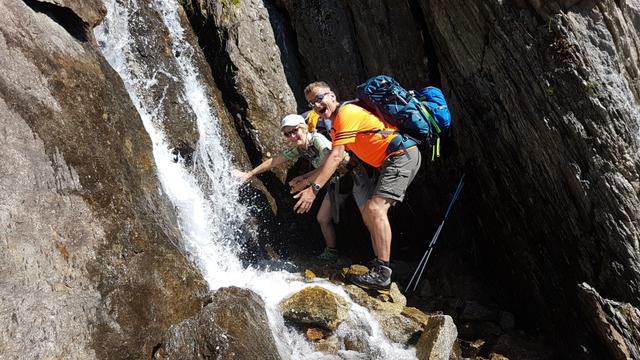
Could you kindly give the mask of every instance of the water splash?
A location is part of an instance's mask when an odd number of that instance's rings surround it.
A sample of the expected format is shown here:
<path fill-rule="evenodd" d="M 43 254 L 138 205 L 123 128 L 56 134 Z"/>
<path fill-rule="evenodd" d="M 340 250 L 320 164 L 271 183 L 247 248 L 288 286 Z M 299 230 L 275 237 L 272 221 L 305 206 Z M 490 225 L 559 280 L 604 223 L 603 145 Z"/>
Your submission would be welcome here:
<path fill-rule="evenodd" d="M 151 139 L 157 172 L 162 188 L 176 208 L 179 224 L 184 240 L 183 248 L 197 265 L 212 290 L 232 285 L 253 290 L 264 300 L 270 324 L 280 352 L 284 358 L 326 359 L 334 356 L 315 351 L 300 333 L 287 327 L 279 311 L 279 303 L 288 296 L 312 284 L 304 282 L 301 276 L 282 271 L 267 272 L 243 267 L 238 257 L 242 240 L 242 224 L 248 219 L 247 210 L 238 200 L 238 181 L 229 175 L 232 165 L 222 139 L 219 122 L 209 100 L 209 95 L 201 80 L 193 57 L 195 50 L 186 40 L 177 11 L 178 6 L 175 0 L 153 0 L 150 5 L 161 17 L 171 37 L 176 71 L 168 74 L 166 69 L 155 68 L 136 49 L 130 27 L 134 21 L 145 21 L 131 14 L 140 14 L 140 4 L 134 0 L 106 0 L 107 16 L 102 24 L 95 29 L 95 35 L 106 59 L 121 77 Z M 166 88 L 159 92 L 164 96 L 155 100 L 149 93 L 160 86 L 158 75 L 164 75 L 181 85 L 182 95 L 197 121 L 199 138 L 194 156 L 194 169 L 189 169 L 179 162 L 175 162 L 163 129 Z M 355 333 L 369 343 L 369 351 L 365 354 L 341 350 L 339 356 L 348 359 L 415 359 L 415 351 L 389 342 L 370 313 L 360 306 L 352 302 L 343 289 L 327 282 L 318 282 L 312 285 L 322 286 L 338 294 L 351 304 L 352 324 L 342 324 L 335 333 L 340 337 L 350 336 Z"/>

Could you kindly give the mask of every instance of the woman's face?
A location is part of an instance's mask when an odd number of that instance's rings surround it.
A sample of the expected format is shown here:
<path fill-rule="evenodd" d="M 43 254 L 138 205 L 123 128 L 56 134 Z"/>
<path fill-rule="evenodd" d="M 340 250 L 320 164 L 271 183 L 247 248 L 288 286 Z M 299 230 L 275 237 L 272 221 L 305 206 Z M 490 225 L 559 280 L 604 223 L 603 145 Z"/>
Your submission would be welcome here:
<path fill-rule="evenodd" d="M 287 142 L 293 145 L 300 147 L 306 147 L 306 140 L 307 130 L 302 126 L 297 126 L 293 127 L 286 127 L 282 129 L 283 136 L 286 138 Z"/>

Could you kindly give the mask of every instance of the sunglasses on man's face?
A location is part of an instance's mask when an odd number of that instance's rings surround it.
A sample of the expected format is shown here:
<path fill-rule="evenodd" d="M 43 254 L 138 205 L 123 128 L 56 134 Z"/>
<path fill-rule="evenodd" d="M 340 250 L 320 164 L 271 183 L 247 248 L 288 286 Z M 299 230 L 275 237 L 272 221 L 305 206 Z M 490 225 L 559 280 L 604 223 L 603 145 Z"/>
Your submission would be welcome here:
<path fill-rule="evenodd" d="M 314 106 L 322 101 L 326 95 L 330 94 L 331 93 L 330 91 L 321 94 L 317 96 L 311 101 L 308 104 L 310 108 L 313 108 Z"/>
<path fill-rule="evenodd" d="M 298 129 L 297 127 L 293 129 L 282 133 L 287 138 L 289 138 L 293 136 L 297 135 Z"/>

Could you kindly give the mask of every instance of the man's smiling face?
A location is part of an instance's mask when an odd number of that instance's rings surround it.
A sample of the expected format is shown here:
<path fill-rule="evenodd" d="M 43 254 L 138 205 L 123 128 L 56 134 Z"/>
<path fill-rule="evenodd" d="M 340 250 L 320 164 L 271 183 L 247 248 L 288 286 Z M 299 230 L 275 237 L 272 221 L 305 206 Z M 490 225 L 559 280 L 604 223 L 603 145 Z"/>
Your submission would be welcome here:
<path fill-rule="evenodd" d="M 319 86 L 314 88 L 307 94 L 306 99 L 308 102 L 310 107 L 319 115 L 324 118 L 333 118 L 338 105 L 335 95 L 329 88 Z"/>

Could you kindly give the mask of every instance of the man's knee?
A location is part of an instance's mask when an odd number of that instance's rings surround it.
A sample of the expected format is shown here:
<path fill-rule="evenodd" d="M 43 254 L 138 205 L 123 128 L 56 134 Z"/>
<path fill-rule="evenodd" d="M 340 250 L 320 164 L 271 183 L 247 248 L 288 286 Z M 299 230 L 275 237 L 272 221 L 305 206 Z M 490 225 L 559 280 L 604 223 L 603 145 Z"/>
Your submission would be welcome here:
<path fill-rule="evenodd" d="M 322 226 L 327 225 L 329 225 L 332 220 L 331 217 L 331 213 L 330 211 L 325 213 L 323 212 L 318 212 L 317 216 L 316 214 L 316 219 L 318 223 Z"/>
<path fill-rule="evenodd" d="M 373 220 L 378 219 L 382 217 L 386 218 L 388 210 L 391 205 L 391 201 L 378 196 L 375 196 L 365 203 L 363 210 L 363 217 Z"/>

